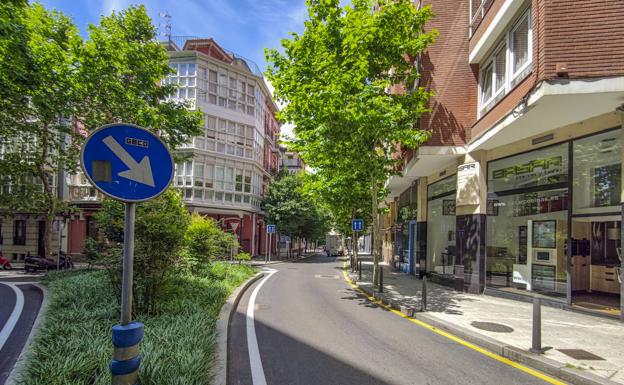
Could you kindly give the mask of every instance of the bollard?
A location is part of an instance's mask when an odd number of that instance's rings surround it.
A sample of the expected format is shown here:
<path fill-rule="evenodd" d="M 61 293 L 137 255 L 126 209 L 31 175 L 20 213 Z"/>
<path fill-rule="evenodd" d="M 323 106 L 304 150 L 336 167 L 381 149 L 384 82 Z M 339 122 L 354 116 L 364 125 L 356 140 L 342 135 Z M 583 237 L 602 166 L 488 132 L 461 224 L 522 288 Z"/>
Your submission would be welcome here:
<path fill-rule="evenodd" d="M 421 292 L 422 296 L 421 307 L 421 312 L 425 312 L 427 308 L 427 277 L 425 274 L 422 279 L 422 288 Z"/>
<path fill-rule="evenodd" d="M 358 262 L 359 272 L 359 276 L 358 280 L 361 281 L 362 281 L 362 262 L 361 258 Z"/>
<path fill-rule="evenodd" d="M 541 298 L 534 296 L 533 299 L 533 306 L 532 329 L 532 347 L 529 349 L 532 353 L 541 354 L 546 350 L 542 348 L 541 343 Z"/>
<path fill-rule="evenodd" d="M 378 265 L 379 269 L 379 291 L 380 293 L 383 292 L 383 267 L 380 265 Z"/>
<path fill-rule="evenodd" d="M 141 360 L 141 356 L 139 353 L 139 343 L 142 339 L 144 334 L 144 325 L 139 322 L 131 322 L 125 325 L 115 325 L 112 329 L 112 337 L 114 349 L 113 359 L 110 363 L 110 368 L 112 375 L 112 385 L 133 385 L 138 384 L 138 373 Z"/>

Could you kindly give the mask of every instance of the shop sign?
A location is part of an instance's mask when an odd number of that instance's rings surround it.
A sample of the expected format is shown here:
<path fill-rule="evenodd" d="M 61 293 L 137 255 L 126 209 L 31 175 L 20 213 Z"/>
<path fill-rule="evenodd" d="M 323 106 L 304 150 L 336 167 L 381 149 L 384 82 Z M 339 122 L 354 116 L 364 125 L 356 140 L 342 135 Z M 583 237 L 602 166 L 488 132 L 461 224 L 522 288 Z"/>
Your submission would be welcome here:
<path fill-rule="evenodd" d="M 457 205 L 461 206 L 464 205 L 474 205 L 479 204 L 480 187 L 479 182 L 480 164 L 476 162 L 459 165 L 457 171 Z"/>
<path fill-rule="evenodd" d="M 531 160 L 522 164 L 509 166 L 492 171 L 492 181 L 505 180 L 509 182 L 525 182 L 534 180 L 539 182 L 542 179 L 546 178 L 547 183 L 553 183 L 552 177 L 567 174 L 566 165 L 563 156 L 559 155 L 546 158 Z"/>

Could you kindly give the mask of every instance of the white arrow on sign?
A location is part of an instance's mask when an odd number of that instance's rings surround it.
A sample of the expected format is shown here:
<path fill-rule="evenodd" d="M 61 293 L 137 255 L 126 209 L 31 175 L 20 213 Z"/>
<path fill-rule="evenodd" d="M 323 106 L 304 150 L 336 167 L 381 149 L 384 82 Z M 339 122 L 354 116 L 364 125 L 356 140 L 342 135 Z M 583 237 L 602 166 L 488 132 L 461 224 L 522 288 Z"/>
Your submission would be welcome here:
<path fill-rule="evenodd" d="M 143 157 L 140 163 L 137 163 L 135 159 L 110 135 L 102 140 L 113 152 L 129 169 L 118 173 L 119 176 L 147 185 L 151 187 L 155 187 L 152 170 L 148 156 Z"/>

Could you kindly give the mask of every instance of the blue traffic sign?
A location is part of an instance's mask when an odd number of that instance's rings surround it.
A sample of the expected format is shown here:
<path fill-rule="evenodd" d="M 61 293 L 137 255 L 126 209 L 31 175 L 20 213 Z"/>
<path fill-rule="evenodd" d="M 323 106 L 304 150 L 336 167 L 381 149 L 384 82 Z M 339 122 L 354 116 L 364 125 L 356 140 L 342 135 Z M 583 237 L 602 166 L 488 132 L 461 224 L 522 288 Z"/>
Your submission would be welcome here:
<path fill-rule="evenodd" d="M 364 229 L 364 223 L 363 219 L 353 219 L 352 222 L 352 230 L 355 231 L 363 231 Z"/>
<path fill-rule="evenodd" d="M 154 198 L 166 190 L 169 186 L 173 177 L 174 169 L 174 164 L 172 156 L 164 142 L 152 132 L 137 126 L 126 124 L 111 124 L 99 128 L 90 134 L 83 146 L 81 152 L 81 162 L 83 171 L 94 187 L 109 197 L 126 202 L 139 202 Z"/>
<path fill-rule="evenodd" d="M 274 234 L 276 231 L 276 225 L 272 224 L 268 224 L 270 225 L 267 225 L 267 233 L 272 234 Z"/>

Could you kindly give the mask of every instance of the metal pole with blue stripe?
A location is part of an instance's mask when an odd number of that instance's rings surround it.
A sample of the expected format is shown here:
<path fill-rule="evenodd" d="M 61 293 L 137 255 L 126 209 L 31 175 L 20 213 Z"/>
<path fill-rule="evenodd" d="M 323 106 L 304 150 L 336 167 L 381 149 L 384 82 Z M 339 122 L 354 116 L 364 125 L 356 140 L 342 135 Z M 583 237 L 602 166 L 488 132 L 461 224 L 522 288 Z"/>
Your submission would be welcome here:
<path fill-rule="evenodd" d="M 113 385 L 139 385 L 138 375 L 141 359 L 139 352 L 139 344 L 144 334 L 144 325 L 138 322 L 132 322 L 132 297 L 134 246 L 134 231 L 136 203 L 156 198 L 168 188 L 173 178 L 174 170 L 173 158 L 167 146 L 156 134 L 144 128 L 124 123 L 116 123 L 101 127 L 90 133 L 81 149 L 81 165 L 84 173 L 94 187 L 107 196 L 125 203 L 124 243 L 120 324 L 112 327 L 112 340 L 114 348 L 113 358 L 110 364 Z"/>
<path fill-rule="evenodd" d="M 138 385 L 138 375 L 141 359 L 139 352 L 139 343 L 142 339 L 144 334 L 144 325 L 139 322 L 132 322 L 132 297 L 133 275 L 134 243 L 135 203 L 129 202 L 124 205 L 126 218 L 124 230 L 123 266 L 121 304 L 121 315 L 120 324 L 113 326 L 112 331 L 112 340 L 114 348 L 113 359 L 110 364 L 110 368 L 112 375 L 112 385 Z"/>

